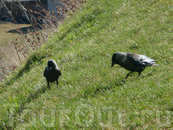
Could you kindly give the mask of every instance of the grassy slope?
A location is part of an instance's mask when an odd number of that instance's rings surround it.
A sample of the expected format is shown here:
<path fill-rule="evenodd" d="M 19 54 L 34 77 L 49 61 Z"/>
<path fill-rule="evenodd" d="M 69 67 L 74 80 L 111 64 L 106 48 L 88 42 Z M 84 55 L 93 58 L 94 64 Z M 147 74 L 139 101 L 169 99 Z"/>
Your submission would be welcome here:
<path fill-rule="evenodd" d="M 103 0 L 88 0 L 87 4 L 60 26 L 57 32 L 43 48 L 31 56 L 26 65 L 19 73 L 8 79 L 1 88 L 0 102 L 2 107 L 0 115 L 1 117 L 1 126 L 5 128 L 11 128 L 8 126 L 13 126 L 17 129 L 27 128 L 32 129 L 72 129 L 85 128 L 92 129 L 109 128 L 107 129 L 134 128 L 145 128 L 149 129 L 163 127 L 161 128 L 173 127 L 173 120 L 172 113 L 173 107 L 172 103 L 173 85 L 173 61 L 172 57 L 173 53 L 173 37 L 172 39 L 173 23 L 173 4 L 172 0 L 154 2 L 143 0 L 127 2 L 122 0 L 111 0 L 107 1 Z M 128 72 L 117 65 L 111 68 L 111 57 L 113 53 L 118 51 L 131 52 L 144 54 L 152 58 L 156 59 L 161 66 L 159 67 L 149 67 L 142 73 L 140 78 L 136 79 L 137 75 L 135 72 L 126 82 L 122 81 Z M 46 87 L 46 82 L 43 76 L 43 72 L 48 59 L 54 59 L 58 64 L 62 72 L 62 76 L 59 80 L 59 87 L 52 83 L 50 91 Z"/>

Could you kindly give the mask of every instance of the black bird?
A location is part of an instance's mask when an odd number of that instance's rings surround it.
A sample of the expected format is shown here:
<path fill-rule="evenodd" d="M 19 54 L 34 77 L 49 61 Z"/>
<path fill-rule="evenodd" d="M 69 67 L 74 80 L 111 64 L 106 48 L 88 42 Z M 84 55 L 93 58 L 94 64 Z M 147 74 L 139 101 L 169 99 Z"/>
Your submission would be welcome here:
<path fill-rule="evenodd" d="M 144 55 L 137 54 L 131 53 L 117 52 L 113 54 L 112 59 L 112 68 L 114 64 L 118 64 L 122 67 L 130 71 L 132 71 L 126 75 L 125 79 L 127 79 L 130 74 L 134 72 L 138 72 L 139 75 L 137 76 L 139 77 L 141 73 L 145 68 L 145 67 L 150 66 L 159 66 L 154 59 L 152 59 Z"/>
<path fill-rule="evenodd" d="M 58 86 L 58 79 L 61 74 L 61 72 L 57 64 L 54 60 L 50 60 L 47 62 L 47 66 L 44 71 L 44 77 L 45 77 L 47 81 L 47 85 L 49 89 L 50 88 L 49 83 L 50 82 L 54 82 L 55 80 Z"/>

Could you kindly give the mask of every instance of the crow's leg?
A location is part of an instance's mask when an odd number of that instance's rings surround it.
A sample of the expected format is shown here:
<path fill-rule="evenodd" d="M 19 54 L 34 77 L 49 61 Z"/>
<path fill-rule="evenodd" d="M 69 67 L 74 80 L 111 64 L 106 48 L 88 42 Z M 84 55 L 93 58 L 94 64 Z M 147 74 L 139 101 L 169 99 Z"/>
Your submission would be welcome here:
<path fill-rule="evenodd" d="M 58 78 L 56 82 L 57 84 L 58 87 Z"/>
<path fill-rule="evenodd" d="M 138 77 L 136 78 L 140 78 L 139 77 L 141 73 L 142 72 L 138 72 Z"/>
<path fill-rule="evenodd" d="M 128 73 L 125 78 L 125 79 L 129 78 L 127 77 L 132 75 L 129 75 L 134 72 L 133 70 L 132 72 Z"/>
<path fill-rule="evenodd" d="M 47 79 L 47 86 L 50 90 L 49 82 Z"/>

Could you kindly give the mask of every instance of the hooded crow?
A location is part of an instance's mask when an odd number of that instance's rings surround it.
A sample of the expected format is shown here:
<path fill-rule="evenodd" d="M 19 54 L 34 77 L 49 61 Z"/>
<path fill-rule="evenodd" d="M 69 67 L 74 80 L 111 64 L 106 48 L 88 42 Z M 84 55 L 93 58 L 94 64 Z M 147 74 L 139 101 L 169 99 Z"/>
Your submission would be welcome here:
<path fill-rule="evenodd" d="M 126 75 L 125 79 L 127 79 L 130 74 L 134 72 L 138 72 L 139 75 L 137 76 L 139 77 L 141 73 L 145 68 L 145 67 L 150 66 L 159 66 L 154 59 L 152 59 L 144 55 L 137 54 L 131 53 L 117 52 L 113 54 L 112 59 L 112 68 L 114 64 L 118 64 L 122 67 L 130 71 L 132 71 Z"/>
<path fill-rule="evenodd" d="M 44 71 L 44 77 L 45 77 L 47 81 L 47 85 L 49 89 L 50 88 L 49 83 L 50 82 L 54 82 L 55 80 L 58 86 L 58 79 L 61 74 L 61 72 L 57 64 L 54 60 L 50 60 L 47 62 L 47 66 Z"/>

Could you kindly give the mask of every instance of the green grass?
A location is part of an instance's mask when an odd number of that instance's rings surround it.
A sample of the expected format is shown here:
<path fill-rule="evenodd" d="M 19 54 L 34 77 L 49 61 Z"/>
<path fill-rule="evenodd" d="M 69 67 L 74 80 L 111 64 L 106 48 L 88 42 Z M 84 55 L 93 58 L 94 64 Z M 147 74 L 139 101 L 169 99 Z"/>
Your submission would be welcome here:
<path fill-rule="evenodd" d="M 103 0 L 88 0 L 86 4 L 61 24 L 55 35 L 50 38 L 48 43 L 39 50 L 31 55 L 26 65 L 18 72 L 11 76 L 1 85 L 0 96 L 1 111 L 0 116 L 1 118 L 0 123 L 2 129 L 68 129 L 124 129 L 166 129 L 173 128 L 173 102 L 172 98 L 173 92 L 173 40 L 172 36 L 173 26 L 173 4 L 172 0 L 160 1 L 133 0 L 128 2 L 121 0 L 111 0 L 107 1 Z M 136 72 L 124 82 L 124 79 L 128 71 L 116 65 L 111 69 L 111 58 L 113 53 L 118 51 L 129 52 L 142 54 L 146 55 L 157 60 L 160 66 L 147 67 L 138 80 Z M 51 83 L 51 90 L 47 89 L 45 78 L 43 76 L 43 72 L 49 59 L 54 59 L 58 64 L 62 72 L 62 75 L 59 80 L 59 85 L 57 88 L 56 84 Z"/>

